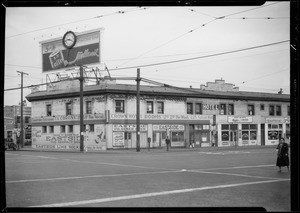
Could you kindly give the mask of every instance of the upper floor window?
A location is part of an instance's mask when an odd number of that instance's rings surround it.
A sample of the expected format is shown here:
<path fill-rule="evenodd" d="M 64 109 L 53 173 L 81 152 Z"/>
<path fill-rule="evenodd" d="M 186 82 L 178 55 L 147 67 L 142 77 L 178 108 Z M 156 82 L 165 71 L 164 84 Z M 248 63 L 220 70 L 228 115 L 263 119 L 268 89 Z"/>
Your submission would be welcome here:
<path fill-rule="evenodd" d="M 52 116 L 52 109 L 51 104 L 47 104 L 49 105 L 46 105 L 46 115 L 48 116 Z"/>
<path fill-rule="evenodd" d="M 54 126 L 49 126 L 49 133 L 53 133 L 54 131 Z"/>
<path fill-rule="evenodd" d="M 195 114 L 202 114 L 202 104 L 200 103 L 196 103 L 195 106 Z"/>
<path fill-rule="evenodd" d="M 287 115 L 290 116 L 290 106 L 287 106 Z"/>
<path fill-rule="evenodd" d="M 274 116 L 275 114 L 275 112 L 274 105 L 270 105 L 269 108 L 269 114 L 270 116 Z"/>
<path fill-rule="evenodd" d="M 42 133 L 47 133 L 47 126 L 42 126 Z"/>
<path fill-rule="evenodd" d="M 90 124 L 89 126 L 89 130 L 90 132 L 94 132 L 94 124 Z"/>
<path fill-rule="evenodd" d="M 153 114 L 153 101 L 147 101 L 147 113 L 149 113 Z"/>
<path fill-rule="evenodd" d="M 276 105 L 276 114 L 277 116 L 281 116 L 281 106 L 280 105 Z"/>
<path fill-rule="evenodd" d="M 71 115 L 72 113 L 72 107 L 71 103 L 66 103 L 66 115 Z"/>
<path fill-rule="evenodd" d="M 73 125 L 68 125 L 68 133 L 73 133 Z"/>
<path fill-rule="evenodd" d="M 255 115 L 254 106 L 255 105 L 248 105 L 248 115 Z"/>
<path fill-rule="evenodd" d="M 164 102 L 157 102 L 157 113 L 160 114 L 164 114 Z"/>
<path fill-rule="evenodd" d="M 61 125 L 60 128 L 61 132 L 60 130 L 61 133 L 65 133 L 66 130 L 65 125 Z"/>
<path fill-rule="evenodd" d="M 234 104 L 228 104 L 228 115 L 234 115 Z"/>
<path fill-rule="evenodd" d="M 260 106 L 260 110 L 263 111 L 264 111 L 264 104 L 261 104 Z"/>
<path fill-rule="evenodd" d="M 187 114 L 193 114 L 193 103 L 187 103 Z"/>
<path fill-rule="evenodd" d="M 115 100 L 115 112 L 125 113 L 123 112 L 125 112 L 124 101 L 125 100 Z"/>
<path fill-rule="evenodd" d="M 86 101 L 86 114 L 92 114 L 92 102 L 90 101 Z"/>
<path fill-rule="evenodd" d="M 220 114 L 222 115 L 226 115 L 226 104 L 220 104 Z"/>
<path fill-rule="evenodd" d="M 30 117 L 26 116 L 25 117 L 25 123 L 30 123 Z"/>

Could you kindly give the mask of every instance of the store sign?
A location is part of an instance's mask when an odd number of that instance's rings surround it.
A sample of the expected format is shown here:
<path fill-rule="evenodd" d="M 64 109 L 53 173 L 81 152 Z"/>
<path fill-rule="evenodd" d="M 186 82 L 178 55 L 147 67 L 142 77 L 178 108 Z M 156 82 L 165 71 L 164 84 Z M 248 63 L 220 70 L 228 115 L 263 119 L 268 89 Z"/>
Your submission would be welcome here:
<path fill-rule="evenodd" d="M 123 147 L 124 145 L 124 132 L 113 132 L 113 146 L 116 147 Z"/>
<path fill-rule="evenodd" d="M 91 64 L 100 63 L 100 29 L 82 33 L 76 33 L 77 39 L 75 46 L 70 50 L 65 48 L 62 43 L 62 37 L 54 39 L 47 41 L 41 42 L 42 54 L 42 72 L 46 72 L 69 68 L 81 64 L 87 65 Z"/>
<path fill-rule="evenodd" d="M 164 131 L 168 130 L 173 131 L 184 131 L 184 125 L 153 125 L 153 131 Z"/>
<path fill-rule="evenodd" d="M 113 125 L 113 131 L 136 131 L 136 125 L 134 124 L 117 124 Z M 140 131 L 147 131 L 147 125 L 140 125 Z"/>
<path fill-rule="evenodd" d="M 220 108 L 221 107 L 217 104 L 213 105 L 209 104 L 203 104 L 203 110 L 219 110 Z"/>
<path fill-rule="evenodd" d="M 212 115 L 176 115 L 158 114 L 140 114 L 140 119 L 147 120 L 208 120 L 212 119 Z M 136 114 L 110 114 L 110 117 L 112 120 L 117 119 L 136 119 Z"/>
<path fill-rule="evenodd" d="M 31 119 L 31 123 L 37 122 L 41 122 L 58 121 L 65 121 L 80 120 L 80 115 L 78 114 L 74 114 L 76 115 L 57 115 L 53 116 L 37 117 L 32 117 Z M 90 120 L 105 119 L 105 117 L 104 113 L 96 113 L 94 114 L 84 114 L 84 120 Z"/>
<path fill-rule="evenodd" d="M 228 118 L 228 123 L 251 123 L 253 122 L 253 118 L 249 116 L 250 117 L 241 117 L 231 116 L 226 117 Z"/>
<path fill-rule="evenodd" d="M 266 118 L 266 123 L 280 123 L 278 124 L 283 123 L 290 123 L 290 118 Z"/>

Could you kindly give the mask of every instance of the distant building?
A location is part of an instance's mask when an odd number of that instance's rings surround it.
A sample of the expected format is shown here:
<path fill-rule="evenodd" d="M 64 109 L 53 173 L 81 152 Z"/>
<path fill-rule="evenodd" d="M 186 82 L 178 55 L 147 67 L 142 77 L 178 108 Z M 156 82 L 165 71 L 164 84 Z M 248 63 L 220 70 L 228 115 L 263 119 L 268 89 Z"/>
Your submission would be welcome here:
<path fill-rule="evenodd" d="M 151 137 L 151 147 L 164 147 L 166 136 L 169 135 L 171 140 L 171 147 L 188 147 L 192 144 L 197 147 L 220 146 L 254 146 L 277 145 L 279 137 L 290 138 L 290 96 L 285 94 L 272 93 L 242 92 L 232 84 L 227 83 L 223 80 L 217 80 L 213 82 L 209 82 L 206 86 L 202 85 L 199 89 L 193 88 L 180 89 L 171 87 L 145 86 L 140 86 L 140 144 L 141 148 L 147 148 L 147 138 Z M 84 85 L 84 113 L 85 145 L 88 150 L 125 149 L 136 148 L 136 85 L 117 84 L 115 80 L 108 79 L 97 85 Z M 79 150 L 80 145 L 79 134 L 80 127 L 79 122 L 80 113 L 79 96 L 79 85 L 78 80 L 57 83 L 43 91 L 35 90 L 25 98 L 32 103 L 32 116 L 31 120 L 32 130 L 32 147 L 38 149 L 48 149 Z"/>

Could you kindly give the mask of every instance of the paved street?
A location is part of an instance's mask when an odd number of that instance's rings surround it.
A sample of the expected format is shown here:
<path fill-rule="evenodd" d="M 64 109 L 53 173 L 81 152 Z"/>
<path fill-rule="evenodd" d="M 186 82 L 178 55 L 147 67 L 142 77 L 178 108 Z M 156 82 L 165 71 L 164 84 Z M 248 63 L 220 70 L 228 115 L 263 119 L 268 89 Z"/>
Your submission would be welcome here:
<path fill-rule="evenodd" d="M 22 151 L 6 151 L 5 155 L 6 165 L 6 190 L 8 207 L 263 207 L 268 211 L 290 211 L 290 175 L 285 167 L 282 173 L 277 172 L 275 165 L 276 152 L 274 147 L 269 148 L 235 149 L 204 149 L 179 151 L 172 149 L 168 152 L 164 150 L 142 150 L 138 153 L 134 150 L 118 151 L 109 151 L 101 153 L 76 153 L 54 152 Z"/>

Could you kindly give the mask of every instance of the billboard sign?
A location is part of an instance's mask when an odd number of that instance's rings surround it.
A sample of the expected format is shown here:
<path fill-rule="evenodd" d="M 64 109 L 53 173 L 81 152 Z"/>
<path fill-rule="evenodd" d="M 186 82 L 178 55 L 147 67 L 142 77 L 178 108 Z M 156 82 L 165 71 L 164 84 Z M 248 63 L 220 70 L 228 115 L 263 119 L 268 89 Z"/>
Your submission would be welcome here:
<path fill-rule="evenodd" d="M 100 33 L 101 29 L 95 29 L 97 30 L 88 31 L 81 33 L 75 33 L 77 37 L 77 41 L 74 47 L 70 49 L 65 48 L 62 42 L 62 37 L 46 41 L 41 42 L 42 54 L 42 72 L 51 72 L 55 71 L 68 69 L 75 66 L 82 65 L 88 65 L 93 64 L 100 63 Z"/>

